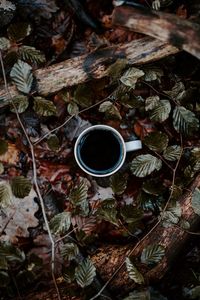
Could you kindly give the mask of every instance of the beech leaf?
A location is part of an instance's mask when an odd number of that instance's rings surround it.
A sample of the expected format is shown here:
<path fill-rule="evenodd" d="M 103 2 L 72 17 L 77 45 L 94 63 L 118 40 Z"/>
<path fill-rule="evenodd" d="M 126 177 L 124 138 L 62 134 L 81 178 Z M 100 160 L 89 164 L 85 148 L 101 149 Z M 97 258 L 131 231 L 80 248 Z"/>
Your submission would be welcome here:
<path fill-rule="evenodd" d="M 176 106 L 173 112 L 173 125 L 176 131 L 183 134 L 188 135 L 192 133 L 193 131 L 198 129 L 199 127 L 199 122 L 195 115 L 192 111 L 186 109 L 185 107 L 181 106 Z"/>
<path fill-rule="evenodd" d="M 70 261 L 74 259 L 79 253 L 79 250 L 77 245 L 73 243 L 66 243 L 68 244 L 64 244 L 61 251 L 61 254 L 63 258 L 68 260 Z"/>
<path fill-rule="evenodd" d="M 192 207 L 195 213 L 200 216 L 200 190 L 199 188 L 195 188 L 195 189 L 192 196 Z"/>
<path fill-rule="evenodd" d="M 160 100 L 159 96 L 151 96 L 147 98 L 146 97 L 145 104 L 145 110 L 148 111 L 153 109 L 157 106 L 158 106 Z"/>
<path fill-rule="evenodd" d="M 6 38 L 5 37 L 1 37 L 0 40 L 0 50 L 3 51 L 8 50 L 9 49 L 11 45 L 10 41 Z"/>
<path fill-rule="evenodd" d="M 87 182 L 83 179 L 82 179 L 79 184 L 76 185 L 70 192 L 69 197 L 69 201 L 75 205 L 79 205 L 85 201 L 87 200 L 88 193 L 88 189 Z"/>
<path fill-rule="evenodd" d="M 170 100 L 160 100 L 156 106 L 151 110 L 150 114 L 150 118 L 152 121 L 159 122 L 164 122 L 169 116 L 169 114 L 171 110 L 171 105 L 169 101 Z"/>
<path fill-rule="evenodd" d="M 165 250 L 163 246 L 162 245 L 158 245 L 154 244 L 155 245 L 150 245 L 143 249 L 141 256 L 141 262 L 145 264 L 149 264 L 150 265 L 155 264 L 161 261 L 165 254 Z"/>
<path fill-rule="evenodd" d="M 5 181 L 1 181 L 0 184 L 0 207 L 3 208 L 8 206 L 12 204 L 12 193 L 10 185 Z"/>
<path fill-rule="evenodd" d="M 29 194 L 31 190 L 32 185 L 30 181 L 26 178 L 23 176 L 16 176 L 18 177 L 14 177 L 11 181 L 11 185 L 12 191 L 15 197 L 19 198 L 23 198 L 29 195 Z"/>
<path fill-rule="evenodd" d="M 161 152 L 166 149 L 166 148 L 168 144 L 169 140 L 168 136 L 164 133 L 159 131 L 160 132 L 153 132 L 149 134 L 149 135 L 144 138 L 144 144 L 151 150 L 157 152 Z"/>
<path fill-rule="evenodd" d="M 165 159 L 170 161 L 174 161 L 180 158 L 181 152 L 182 154 L 182 149 L 181 147 L 177 145 L 172 145 L 174 146 L 170 146 L 166 148 L 163 154 L 163 155 Z"/>
<path fill-rule="evenodd" d="M 146 154 L 144 155 L 140 155 L 138 156 L 131 162 L 130 167 L 132 174 L 138 177 L 144 177 L 150 174 L 154 171 L 157 170 L 157 171 L 161 169 L 162 165 L 162 161 L 154 156 L 150 154 Z"/>
<path fill-rule="evenodd" d="M 18 90 L 26 94 L 27 94 L 30 92 L 32 85 L 33 81 L 32 68 L 30 65 L 25 62 L 21 61 L 23 60 L 18 60 L 14 65 L 11 70 L 10 75 L 11 79 L 13 80 L 16 85 Z"/>
<path fill-rule="evenodd" d="M 14 97 L 12 100 L 15 106 L 14 108 L 12 104 L 10 106 L 10 110 L 15 113 L 15 109 L 16 107 L 17 112 L 20 113 L 22 113 L 28 108 L 29 104 L 28 97 L 24 95 L 21 95 Z"/>
<path fill-rule="evenodd" d="M 50 227 L 54 234 L 65 234 L 68 230 L 70 228 L 71 222 L 71 216 L 70 212 L 63 212 L 56 215 L 51 219 L 49 223 Z"/>
<path fill-rule="evenodd" d="M 56 108 L 52 101 L 46 99 L 38 96 L 39 97 L 34 97 L 34 104 L 33 108 L 38 115 L 45 116 L 49 116 L 56 115 Z"/>
<path fill-rule="evenodd" d="M 119 173 L 116 173 L 110 177 L 110 185 L 113 191 L 116 195 L 122 195 L 125 190 L 127 186 L 127 176 L 123 175 L 122 174 L 118 172 Z"/>
<path fill-rule="evenodd" d="M 78 284 L 83 288 L 90 285 L 94 279 L 94 278 L 96 275 L 96 269 L 92 262 L 89 258 L 87 258 L 81 263 L 79 265 L 76 269 L 75 272 L 75 277 Z"/>
<path fill-rule="evenodd" d="M 129 276 L 134 282 L 138 284 L 142 284 L 144 283 L 144 279 L 143 276 L 137 269 L 133 264 L 130 259 L 130 258 L 127 257 L 125 261 L 126 262 L 126 266 Z"/>
<path fill-rule="evenodd" d="M 144 72 L 141 70 L 137 68 L 133 67 L 130 68 L 126 71 L 125 72 L 120 79 L 121 82 L 126 86 L 130 87 L 134 89 L 135 87 L 135 85 L 138 79 L 144 75 Z"/>
<path fill-rule="evenodd" d="M 22 40 L 27 36 L 29 35 L 31 31 L 31 27 L 30 24 L 24 22 L 20 22 L 18 23 L 14 23 L 9 26 L 7 30 L 8 36 L 12 41 L 14 41 L 18 42 Z"/>
<path fill-rule="evenodd" d="M 168 207 L 168 209 L 162 213 L 161 212 L 162 226 L 166 228 L 173 226 L 173 225 L 178 223 L 180 219 L 181 215 L 181 207 L 179 203 L 177 201 L 174 206 Z"/>
<path fill-rule="evenodd" d="M 19 48 L 19 54 L 21 59 L 28 62 L 38 64 L 44 63 L 46 60 L 45 56 L 41 51 L 34 48 L 35 47 L 27 46 L 24 45 Z"/>

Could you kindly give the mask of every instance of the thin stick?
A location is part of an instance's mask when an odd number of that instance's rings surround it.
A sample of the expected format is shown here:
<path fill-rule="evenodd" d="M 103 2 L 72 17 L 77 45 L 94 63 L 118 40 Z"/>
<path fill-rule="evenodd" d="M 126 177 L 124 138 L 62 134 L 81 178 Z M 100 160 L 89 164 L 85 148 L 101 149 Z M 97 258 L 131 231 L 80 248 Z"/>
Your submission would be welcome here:
<path fill-rule="evenodd" d="M 13 101 L 10 93 L 8 87 L 7 82 L 4 65 L 1 50 L 0 52 L 0 59 L 3 76 L 5 87 L 6 92 L 13 106 L 19 123 L 24 133 L 30 148 L 31 152 L 32 159 L 33 173 L 33 180 L 40 203 L 44 220 L 47 230 L 51 243 L 51 268 L 53 281 L 57 292 L 58 298 L 60 300 L 61 300 L 60 294 L 58 288 L 54 272 L 55 266 L 54 267 L 55 261 L 55 246 L 52 234 L 51 233 L 46 213 L 45 208 L 44 202 L 39 188 L 37 177 L 37 171 L 35 157 L 34 148 L 31 142 L 24 126 L 20 118 L 19 114 Z"/>

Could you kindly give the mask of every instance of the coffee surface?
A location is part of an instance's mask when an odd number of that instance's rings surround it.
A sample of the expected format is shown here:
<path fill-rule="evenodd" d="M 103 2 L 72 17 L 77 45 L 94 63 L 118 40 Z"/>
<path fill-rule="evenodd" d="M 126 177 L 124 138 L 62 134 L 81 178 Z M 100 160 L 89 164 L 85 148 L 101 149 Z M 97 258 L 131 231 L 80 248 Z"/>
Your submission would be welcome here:
<path fill-rule="evenodd" d="M 87 133 L 82 139 L 80 145 L 80 156 L 84 164 L 89 168 L 95 171 L 102 171 L 112 169 L 117 164 L 120 159 L 121 153 L 121 148 L 119 138 L 113 133 L 107 130 L 103 129 L 99 129 L 97 130 L 93 130 Z"/>

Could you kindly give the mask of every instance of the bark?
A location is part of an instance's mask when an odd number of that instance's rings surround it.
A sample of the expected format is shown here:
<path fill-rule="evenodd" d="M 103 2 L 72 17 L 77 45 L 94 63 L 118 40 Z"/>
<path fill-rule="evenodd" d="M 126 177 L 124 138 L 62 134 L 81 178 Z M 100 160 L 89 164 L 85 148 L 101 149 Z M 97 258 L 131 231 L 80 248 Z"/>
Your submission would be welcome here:
<path fill-rule="evenodd" d="M 126 28 L 132 31 L 140 32 L 158 39 L 161 41 L 166 42 L 186 51 L 200 59 L 200 25 L 196 23 L 183 19 L 175 15 L 167 13 L 162 12 L 158 12 L 152 11 L 148 9 L 141 9 L 123 6 L 114 8 L 113 17 L 113 25 L 121 26 Z"/>
<path fill-rule="evenodd" d="M 93 52 L 88 55 L 85 55 L 70 59 L 48 67 L 36 70 L 34 74 L 37 84 L 37 92 L 41 95 L 48 95 L 59 91 L 64 88 L 83 83 L 93 78 L 101 78 L 106 76 L 108 67 L 119 58 L 127 58 L 128 64 L 133 65 L 144 64 L 150 62 L 155 61 L 172 54 L 179 52 L 179 50 L 172 46 L 154 39 L 145 37 L 139 40 L 132 41 L 132 42 L 103 49 Z M 4 86 L 0 86 L 0 98 L 1 100 L 0 107 L 7 105 L 7 97 Z M 9 84 L 9 91 L 13 97 L 18 95 L 19 93 L 13 84 Z"/>
<path fill-rule="evenodd" d="M 102 245 L 92 257 L 92 260 L 96 267 L 99 274 L 105 283 L 108 281 L 117 269 L 124 261 L 126 257 L 131 253 L 131 256 L 134 260 L 138 268 L 144 276 L 147 281 L 158 281 L 165 275 L 171 264 L 178 255 L 190 236 L 189 232 L 186 231 L 175 225 L 167 228 L 163 227 L 161 221 L 158 226 L 138 245 L 134 251 L 134 245 L 128 245 L 124 246 L 118 245 Z M 181 218 L 189 222 L 190 224 L 190 231 L 194 231 L 200 221 L 200 217 L 194 213 L 194 211 L 191 205 L 192 194 L 195 188 L 200 186 L 200 175 L 198 175 L 190 187 L 190 189 L 177 200 L 181 206 L 182 214 Z M 156 266 L 151 269 L 146 267 L 139 262 L 142 251 L 146 246 L 156 244 L 163 245 L 165 249 L 165 256 Z M 109 289 L 117 293 L 127 292 L 134 288 L 135 284 L 129 278 L 124 264 L 123 266 L 110 283 Z"/>

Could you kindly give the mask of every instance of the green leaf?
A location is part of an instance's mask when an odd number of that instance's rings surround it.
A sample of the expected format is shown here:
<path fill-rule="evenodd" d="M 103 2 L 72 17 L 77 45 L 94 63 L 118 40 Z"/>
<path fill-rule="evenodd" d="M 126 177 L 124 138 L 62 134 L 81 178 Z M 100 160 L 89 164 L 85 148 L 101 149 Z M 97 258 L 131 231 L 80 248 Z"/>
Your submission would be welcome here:
<path fill-rule="evenodd" d="M 79 253 L 79 250 L 76 244 L 72 243 L 66 243 L 68 244 L 64 244 L 61 251 L 61 254 L 63 258 L 68 260 L 70 261 L 76 258 L 76 257 Z"/>
<path fill-rule="evenodd" d="M 29 104 L 28 97 L 23 95 L 21 95 L 14 97 L 12 100 L 12 101 L 14 104 L 18 113 L 22 113 L 28 108 Z M 15 109 L 11 103 L 10 108 L 10 110 L 15 113 Z"/>
<path fill-rule="evenodd" d="M 160 100 L 157 106 L 153 108 L 153 109 L 150 114 L 150 119 L 156 122 L 164 122 L 169 116 L 169 114 L 171 110 L 171 106 L 169 101 L 167 100 Z"/>
<path fill-rule="evenodd" d="M 113 81 L 117 80 L 119 77 L 122 71 L 126 66 L 128 62 L 127 59 L 117 59 L 113 64 L 108 67 L 107 72 L 108 76 L 112 78 Z"/>
<path fill-rule="evenodd" d="M 148 111 L 153 109 L 157 107 L 159 104 L 160 99 L 159 96 L 151 96 L 147 98 L 146 97 L 145 104 L 145 110 Z"/>
<path fill-rule="evenodd" d="M 10 40 L 18 42 L 22 40 L 27 36 L 29 35 L 31 31 L 31 27 L 30 24 L 24 22 L 21 22 L 17 23 L 13 23 L 8 27 L 7 31 L 9 39 L 12 39 Z"/>
<path fill-rule="evenodd" d="M 105 113 L 106 117 L 108 118 L 112 118 L 116 119 L 121 120 L 122 118 L 118 109 L 111 101 L 106 101 L 102 103 L 99 108 L 99 111 Z"/>
<path fill-rule="evenodd" d="M 200 190 L 199 188 L 195 188 L 195 189 L 192 196 L 192 207 L 195 213 L 200 216 Z"/>
<path fill-rule="evenodd" d="M 128 294 L 130 295 L 122 300 L 151 300 L 149 291 L 135 291 Z"/>
<path fill-rule="evenodd" d="M 34 97 L 34 104 L 33 108 L 38 115 L 43 116 L 49 116 L 56 115 L 56 108 L 52 101 L 48 100 L 44 99 L 46 98 L 41 97 L 37 96 L 39 97 Z"/>
<path fill-rule="evenodd" d="M 181 208 L 179 203 L 177 201 L 174 206 L 168 207 L 168 209 L 162 213 L 160 217 L 162 221 L 162 226 L 166 228 L 170 227 L 178 223 L 180 219 L 181 215 Z"/>
<path fill-rule="evenodd" d="M 199 122 L 194 113 L 182 106 L 176 106 L 173 112 L 173 125 L 176 131 L 183 134 L 187 135 L 191 134 L 194 130 L 197 130 L 199 126 Z"/>
<path fill-rule="evenodd" d="M 26 94 L 27 94 L 30 92 L 32 85 L 33 82 L 32 67 L 28 64 L 20 60 L 18 60 L 14 65 L 11 70 L 10 75 L 11 79 L 13 80 L 16 85 L 18 90 Z"/>
<path fill-rule="evenodd" d="M 130 169 L 133 175 L 137 176 L 138 177 L 144 177 L 150 174 L 154 171 L 157 170 L 157 171 L 161 169 L 162 165 L 162 161 L 154 156 L 153 156 L 150 154 L 146 154 L 144 155 L 140 155 L 138 156 L 134 159 L 133 160 L 130 165 Z"/>
<path fill-rule="evenodd" d="M 11 181 L 11 185 L 12 191 L 15 197 L 22 198 L 28 196 L 31 190 L 32 186 L 31 182 L 26 178 L 23 176 L 16 176 L 18 177 L 14 177 Z"/>
<path fill-rule="evenodd" d="M 1 37 L 0 40 L 0 50 L 3 51 L 8 50 L 9 49 L 11 45 L 9 40 L 7 38 L 3 37 Z"/>
<path fill-rule="evenodd" d="M 0 163 L 0 173 L 1 175 L 4 171 L 4 167 L 2 163 Z"/>
<path fill-rule="evenodd" d="M 88 194 L 88 187 L 87 183 L 83 178 L 70 192 L 69 197 L 69 201 L 76 206 L 81 204 L 82 203 L 87 200 Z"/>
<path fill-rule="evenodd" d="M 161 261 L 165 254 L 165 250 L 163 246 L 161 245 L 153 244 L 155 245 L 150 245 L 143 249 L 141 256 L 141 262 L 145 264 L 149 264 L 150 265 L 159 263 Z"/>
<path fill-rule="evenodd" d="M 46 60 L 45 56 L 41 51 L 34 48 L 35 47 L 25 46 L 21 46 L 19 49 L 19 54 L 21 59 L 28 62 L 38 64 L 44 63 Z"/>
<path fill-rule="evenodd" d="M 116 195 L 122 195 L 125 190 L 127 186 L 127 176 L 124 175 L 118 172 L 111 176 L 109 180 L 110 180 L 110 185 L 113 191 Z"/>
<path fill-rule="evenodd" d="M 13 200 L 12 197 L 12 193 L 10 185 L 6 182 L 5 181 L 1 181 L 0 184 L 0 207 L 3 208 L 8 206 L 12 204 Z"/>
<path fill-rule="evenodd" d="M 107 199 L 103 201 L 102 200 L 101 206 L 102 207 L 98 209 L 97 214 L 100 218 L 113 224 L 117 226 L 118 226 L 117 213 L 116 207 L 116 203 L 115 199 L 110 198 L 112 199 Z"/>
<path fill-rule="evenodd" d="M 121 82 L 126 86 L 128 86 L 134 89 L 135 87 L 135 85 L 138 79 L 144 75 L 144 72 L 141 70 L 137 68 L 133 67 L 130 68 L 126 71 L 125 72 L 120 79 Z"/>
<path fill-rule="evenodd" d="M 174 161 L 180 158 L 182 152 L 182 148 L 181 147 L 177 145 L 173 145 L 173 146 L 166 147 L 168 148 L 164 151 L 163 156 L 166 160 L 173 161 Z"/>
<path fill-rule="evenodd" d="M 47 143 L 48 146 L 51 150 L 56 151 L 60 148 L 60 143 L 59 138 L 55 135 L 53 134 L 48 138 Z"/>
<path fill-rule="evenodd" d="M 70 227 L 71 223 L 71 216 L 70 212 L 63 212 L 58 214 L 51 219 L 49 224 L 51 229 L 54 234 L 61 234 L 61 235 L 66 233 Z"/>
<path fill-rule="evenodd" d="M 143 276 L 137 269 L 133 264 L 130 259 L 131 258 L 126 257 L 125 263 L 126 261 L 126 266 L 129 276 L 134 282 L 138 284 L 142 284 L 144 283 L 144 279 Z"/>
<path fill-rule="evenodd" d="M 164 188 L 161 181 L 155 178 L 147 180 L 146 180 L 143 182 L 142 189 L 145 193 L 152 195 L 157 196 L 161 195 L 164 191 Z"/>
<path fill-rule="evenodd" d="M 63 268 L 62 273 L 63 279 L 68 283 L 72 283 L 74 281 L 75 277 L 75 266 L 71 264 L 69 265 L 71 266 L 65 267 Z"/>
<path fill-rule="evenodd" d="M 67 106 L 67 110 L 70 115 L 77 115 L 79 112 L 79 108 L 77 104 L 75 102 L 71 101 Z"/>
<path fill-rule="evenodd" d="M 7 287 L 10 281 L 10 279 L 9 275 L 6 271 L 0 270 L 0 287 Z"/>
<path fill-rule="evenodd" d="M 120 213 L 126 223 L 133 223 L 138 224 L 141 219 L 143 214 L 142 215 L 142 211 L 132 205 L 124 205 L 122 208 L 121 206 Z"/>
<path fill-rule="evenodd" d="M 22 263 L 24 262 L 26 257 L 25 256 L 24 252 L 20 250 L 20 249 L 13 245 L 9 242 L 5 242 L 1 244 L 0 245 L 0 258 L 3 257 L 9 262 Z"/>
<path fill-rule="evenodd" d="M 92 262 L 89 258 L 87 258 L 76 268 L 75 273 L 75 277 L 78 284 L 83 288 L 90 285 L 94 279 L 94 278 L 96 275 L 96 269 Z"/>
<path fill-rule="evenodd" d="M 144 138 L 144 144 L 151 150 L 157 152 L 161 152 L 166 149 L 167 145 L 168 145 L 169 139 L 167 135 L 164 133 L 159 131 L 157 132 L 153 132 L 149 134 L 149 135 Z"/>
<path fill-rule="evenodd" d="M 6 153 L 8 149 L 8 145 L 7 141 L 0 139 L 0 155 L 2 155 Z"/>
<path fill-rule="evenodd" d="M 93 102 L 96 98 L 94 93 L 90 85 L 88 84 L 79 84 L 76 89 L 74 93 L 74 101 L 78 104 L 83 108 L 85 108 L 91 106 Z"/>

